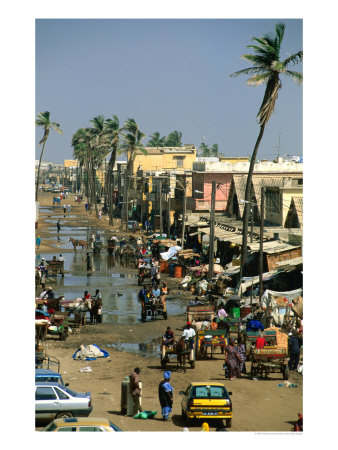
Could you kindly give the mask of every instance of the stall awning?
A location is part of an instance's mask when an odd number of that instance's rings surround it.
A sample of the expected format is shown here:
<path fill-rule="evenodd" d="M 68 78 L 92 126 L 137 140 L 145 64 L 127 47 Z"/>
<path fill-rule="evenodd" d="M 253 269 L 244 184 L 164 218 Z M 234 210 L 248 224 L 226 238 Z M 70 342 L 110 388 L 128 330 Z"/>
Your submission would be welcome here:
<path fill-rule="evenodd" d="M 282 268 L 284 269 L 290 267 L 295 267 L 303 264 L 303 257 L 297 257 L 299 258 L 295 258 L 283 261 L 277 262 L 276 265 L 278 268 Z"/>
<path fill-rule="evenodd" d="M 268 241 L 263 243 L 263 249 L 264 253 L 271 254 L 287 251 L 295 249 L 301 247 L 299 246 L 293 246 L 284 242 L 279 240 L 274 240 L 276 241 Z M 254 252 L 259 251 L 260 247 L 260 242 L 255 242 L 257 243 L 248 243 L 247 245 L 250 250 Z"/>
<path fill-rule="evenodd" d="M 215 230 L 214 232 L 215 238 L 221 241 L 227 241 L 232 242 L 232 243 L 241 245 L 242 243 L 242 234 L 241 232 L 237 232 L 227 231 L 217 226 L 215 226 Z M 210 236 L 210 227 L 205 227 L 207 228 L 200 228 L 198 229 L 198 233 L 202 233 L 206 234 Z"/>

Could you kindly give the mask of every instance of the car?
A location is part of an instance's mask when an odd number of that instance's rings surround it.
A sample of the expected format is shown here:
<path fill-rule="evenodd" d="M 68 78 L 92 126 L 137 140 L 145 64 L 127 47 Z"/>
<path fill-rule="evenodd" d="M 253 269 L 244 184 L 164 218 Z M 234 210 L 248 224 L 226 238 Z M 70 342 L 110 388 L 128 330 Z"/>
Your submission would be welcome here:
<path fill-rule="evenodd" d="M 233 413 L 232 412 L 232 402 L 230 398 L 233 392 L 228 392 L 223 384 L 210 381 L 208 382 L 194 382 L 189 384 L 185 391 L 180 391 L 179 394 L 183 396 L 181 404 L 182 408 L 182 418 L 189 424 L 190 421 L 194 419 L 213 419 L 221 419 L 225 420 L 227 429 L 231 427 Z"/>
<path fill-rule="evenodd" d="M 69 382 L 65 384 L 62 377 L 59 373 L 49 369 L 35 369 L 35 381 L 38 382 L 54 382 L 59 384 L 62 386 L 69 386 Z"/>
<path fill-rule="evenodd" d="M 67 418 L 55 419 L 44 428 L 41 431 L 57 432 L 68 431 L 74 432 L 89 431 L 113 432 L 122 431 L 122 430 L 107 419 L 103 418 L 84 418 L 73 417 Z"/>
<path fill-rule="evenodd" d="M 35 419 L 48 419 L 52 420 L 56 418 L 77 417 L 87 417 L 93 409 L 90 392 L 82 393 L 78 393 L 65 386 L 61 386 L 59 383 L 45 382 L 35 382 Z"/>

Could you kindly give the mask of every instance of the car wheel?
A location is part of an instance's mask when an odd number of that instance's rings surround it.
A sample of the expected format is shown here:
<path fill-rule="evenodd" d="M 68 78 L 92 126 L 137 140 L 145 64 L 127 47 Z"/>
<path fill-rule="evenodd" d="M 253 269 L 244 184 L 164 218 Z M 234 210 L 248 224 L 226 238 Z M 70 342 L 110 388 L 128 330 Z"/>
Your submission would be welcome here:
<path fill-rule="evenodd" d="M 56 415 L 56 418 L 66 418 L 73 417 L 73 414 L 70 412 L 68 412 L 64 411 L 66 412 L 61 412 Z"/>
<path fill-rule="evenodd" d="M 226 428 L 231 428 L 232 423 L 232 419 L 230 418 L 228 419 L 226 419 L 225 423 L 226 421 Z"/>

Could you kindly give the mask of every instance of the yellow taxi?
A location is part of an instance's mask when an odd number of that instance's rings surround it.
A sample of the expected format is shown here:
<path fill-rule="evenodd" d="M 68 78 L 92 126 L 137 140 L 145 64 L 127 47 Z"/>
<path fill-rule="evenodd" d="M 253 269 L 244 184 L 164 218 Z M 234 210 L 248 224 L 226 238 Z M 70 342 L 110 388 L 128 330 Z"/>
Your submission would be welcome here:
<path fill-rule="evenodd" d="M 50 423 L 43 429 L 41 431 L 53 431 L 59 432 L 68 431 L 72 432 L 91 431 L 108 432 L 123 431 L 115 425 L 109 420 L 104 418 L 82 417 L 67 417 L 65 418 L 55 419 Z"/>
<path fill-rule="evenodd" d="M 233 415 L 232 410 L 232 402 L 230 398 L 233 392 L 228 392 L 223 384 L 209 381 L 210 382 L 196 382 L 190 383 L 185 391 L 180 391 L 179 394 L 183 396 L 181 404 L 182 408 L 182 418 L 189 424 L 190 421 L 194 419 L 202 419 L 206 420 L 213 419 L 220 419 L 225 420 L 227 428 L 230 428 Z"/>

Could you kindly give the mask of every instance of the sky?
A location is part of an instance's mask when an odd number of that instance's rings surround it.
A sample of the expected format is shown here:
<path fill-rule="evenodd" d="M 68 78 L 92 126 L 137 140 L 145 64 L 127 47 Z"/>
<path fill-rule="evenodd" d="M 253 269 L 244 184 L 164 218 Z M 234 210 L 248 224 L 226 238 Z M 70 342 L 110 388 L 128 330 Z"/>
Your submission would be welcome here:
<path fill-rule="evenodd" d="M 246 156 L 251 154 L 259 131 L 256 115 L 263 99 L 265 85 L 258 87 L 246 86 L 247 76 L 230 77 L 231 73 L 250 66 L 248 62 L 241 59 L 241 55 L 253 51 L 245 47 L 252 44 L 251 36 L 259 37 L 274 30 L 275 24 L 282 21 L 286 26 L 281 52 L 282 59 L 303 49 L 303 24 L 301 19 L 285 19 L 277 17 L 273 19 L 37 19 L 35 23 L 36 54 L 35 65 L 35 114 L 50 110 L 51 120 L 61 124 L 63 136 L 51 131 L 45 150 L 43 160 L 58 163 L 73 157 L 71 142 L 72 135 L 78 128 L 90 126 L 90 120 L 100 114 L 107 118 L 117 115 L 121 126 L 127 118 L 134 118 L 142 132 L 147 135 L 142 144 L 146 145 L 150 135 L 157 130 L 164 137 L 174 130 L 182 132 L 182 144 L 193 144 L 198 148 L 203 141 L 208 145 L 218 144 L 220 152 L 227 156 Z M 303 88 L 287 77 L 281 77 L 282 85 L 273 115 L 267 124 L 257 157 L 271 160 L 278 155 L 302 155 L 303 149 Z M 40 156 L 41 148 L 37 145 L 43 134 L 42 128 L 37 128 L 35 137 L 36 159 Z M 301 63 L 289 69 L 300 71 L 304 70 Z"/>

